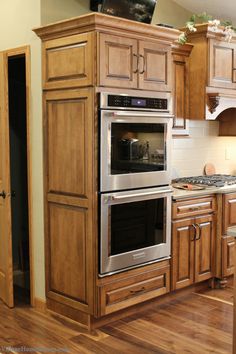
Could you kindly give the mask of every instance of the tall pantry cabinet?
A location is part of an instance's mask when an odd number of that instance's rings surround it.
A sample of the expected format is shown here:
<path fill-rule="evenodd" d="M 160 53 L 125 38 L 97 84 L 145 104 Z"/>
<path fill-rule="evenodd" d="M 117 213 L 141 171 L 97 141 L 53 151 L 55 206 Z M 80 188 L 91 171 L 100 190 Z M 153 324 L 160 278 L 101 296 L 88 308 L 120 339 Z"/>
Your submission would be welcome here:
<path fill-rule="evenodd" d="M 70 317 L 90 327 L 97 317 L 110 313 L 169 291 L 169 262 L 162 262 L 159 267 L 148 266 L 126 272 L 100 280 L 98 276 L 98 169 L 98 121 L 97 92 L 102 90 L 120 92 L 136 92 L 133 90 L 171 91 L 171 44 L 179 35 L 179 31 L 139 23 L 96 13 L 91 13 L 80 17 L 39 28 L 34 30 L 42 40 L 44 118 L 43 119 L 44 141 L 44 163 L 46 286 L 47 308 Z M 112 289 L 122 288 L 122 283 L 129 301 L 124 302 L 124 290 L 118 290 L 119 296 L 108 310 L 106 301 L 111 301 Z M 144 294 L 137 291 L 141 280 Z M 145 284 L 145 279 L 149 279 L 147 287 Z"/>

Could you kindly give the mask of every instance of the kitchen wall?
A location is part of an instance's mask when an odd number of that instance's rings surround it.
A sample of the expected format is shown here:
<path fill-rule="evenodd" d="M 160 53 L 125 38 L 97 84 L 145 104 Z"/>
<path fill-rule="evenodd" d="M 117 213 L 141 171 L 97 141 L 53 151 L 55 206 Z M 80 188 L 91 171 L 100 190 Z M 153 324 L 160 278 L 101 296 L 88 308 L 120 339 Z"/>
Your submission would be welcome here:
<path fill-rule="evenodd" d="M 51 23 L 57 21 L 66 19 L 71 17 L 75 17 L 90 12 L 90 0 L 41 0 L 41 24 L 43 25 Z M 191 17 L 191 13 L 175 2 L 171 0 L 157 0 L 157 3 L 153 17 L 152 24 L 162 23 L 169 24 L 177 28 L 184 26 L 186 21 Z"/>
<path fill-rule="evenodd" d="M 171 25 L 176 28 L 180 28 L 184 26 L 186 22 L 187 21 L 188 21 L 191 15 L 191 12 L 190 12 L 175 2 L 171 0 L 157 0 L 157 4 L 155 10 L 152 21 L 152 24 L 155 24 L 162 23 Z"/>
<path fill-rule="evenodd" d="M 43 185 L 42 162 L 42 130 L 41 77 L 41 43 L 37 36 L 32 32 L 32 28 L 40 25 L 40 0 L 13 0 L 9 1 L 1 1 L 0 22 L 0 31 L 1 35 L 0 42 L 0 51 L 26 45 L 30 45 L 31 49 L 31 100 L 30 104 L 31 112 L 30 128 L 32 163 L 32 195 L 33 243 L 34 265 L 35 272 L 34 283 L 35 293 L 36 297 L 45 298 L 44 252 L 44 236 L 43 213 Z"/>
<path fill-rule="evenodd" d="M 203 174 L 204 165 L 209 162 L 213 163 L 216 168 L 216 173 L 231 174 L 236 174 L 236 137 L 218 137 L 219 123 L 216 121 L 196 121 L 190 120 L 190 133 L 189 137 L 183 137 L 173 138 L 172 143 L 172 177 L 198 175 Z"/>
<path fill-rule="evenodd" d="M 69 18 L 78 16 L 89 12 L 90 10 L 90 0 L 41 0 L 41 24 L 43 25 L 62 20 Z"/>

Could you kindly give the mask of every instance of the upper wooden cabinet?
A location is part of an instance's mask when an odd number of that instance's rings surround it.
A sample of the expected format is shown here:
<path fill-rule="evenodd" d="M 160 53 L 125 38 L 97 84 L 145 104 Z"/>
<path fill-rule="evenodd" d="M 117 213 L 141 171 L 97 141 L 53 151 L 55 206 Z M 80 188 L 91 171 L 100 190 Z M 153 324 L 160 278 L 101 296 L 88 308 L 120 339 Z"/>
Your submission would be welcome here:
<path fill-rule="evenodd" d="M 209 57 L 209 86 L 216 87 L 225 88 L 236 89 L 236 43 L 230 43 L 213 39 L 210 39 L 209 44 L 209 48 L 210 52 Z"/>
<path fill-rule="evenodd" d="M 195 119 L 214 119 L 227 108 L 232 107 L 232 103 L 229 98 L 235 96 L 236 82 L 236 36 L 233 36 L 230 43 L 225 40 L 225 36 L 223 30 L 215 31 L 211 25 L 207 24 L 203 24 L 201 25 L 197 25 L 197 31 L 188 35 L 188 41 L 194 45 L 190 58 L 190 118 Z"/>
<path fill-rule="evenodd" d="M 100 60 L 99 70 L 100 76 L 98 82 L 98 86 L 108 86 L 130 88 L 137 88 L 145 90 L 170 91 L 171 89 L 171 77 L 170 46 L 165 44 L 163 45 L 158 43 L 146 41 L 140 41 L 129 38 L 118 36 L 112 36 L 107 34 L 101 33 L 99 42 L 100 44 L 100 52 L 99 56 Z"/>
<path fill-rule="evenodd" d="M 65 38 L 61 38 L 49 41 L 43 44 L 43 50 L 45 54 L 43 57 L 43 85 L 45 89 L 50 89 L 83 86 L 89 86 L 94 84 L 94 66 L 95 68 L 94 59 L 94 33 L 86 33 Z"/>
<path fill-rule="evenodd" d="M 154 26 L 118 18 L 96 13 L 92 13 L 87 15 L 39 28 L 34 31 L 43 39 L 43 89 L 56 89 L 86 86 L 96 86 L 159 91 L 172 91 L 171 80 L 172 76 L 171 67 L 171 45 L 178 37 L 180 31 L 162 27 Z"/>

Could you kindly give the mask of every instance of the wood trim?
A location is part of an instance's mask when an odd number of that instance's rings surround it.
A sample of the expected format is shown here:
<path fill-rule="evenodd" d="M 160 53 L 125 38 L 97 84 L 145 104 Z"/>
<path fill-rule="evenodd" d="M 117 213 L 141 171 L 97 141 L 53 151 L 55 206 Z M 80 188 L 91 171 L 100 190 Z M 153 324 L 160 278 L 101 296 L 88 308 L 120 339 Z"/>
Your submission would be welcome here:
<path fill-rule="evenodd" d="M 53 39 L 95 30 L 115 33 L 116 32 L 122 33 L 126 36 L 133 37 L 145 37 L 145 40 L 152 38 L 159 41 L 170 43 L 178 39 L 180 32 L 179 30 L 156 26 L 111 16 L 99 13 L 91 13 L 45 26 L 33 29 L 34 32 L 44 41 L 49 39 Z"/>
<path fill-rule="evenodd" d="M 236 268 L 235 266 L 234 283 L 234 315 L 233 332 L 233 354 L 236 354 L 236 304 L 235 306 L 236 302 Z M 234 257 L 236 263 L 236 248 L 235 246 L 234 255 L 235 255 Z"/>
<path fill-rule="evenodd" d="M 27 132 L 27 173 L 28 195 L 28 209 L 29 243 L 29 247 L 30 269 L 30 303 L 33 307 L 35 300 L 34 277 L 34 273 L 33 250 L 33 233 L 32 210 L 32 201 L 33 197 L 32 186 L 32 163 L 31 140 L 31 102 L 30 98 L 31 92 L 31 58 L 30 45 L 18 47 L 17 48 L 11 49 L 5 51 L 7 58 L 24 55 L 25 56 L 26 78 L 26 110 L 27 118 L 26 116 Z"/>
<path fill-rule="evenodd" d="M 38 298 L 34 298 L 34 305 L 33 307 L 40 312 L 45 313 L 46 313 L 47 310 L 46 301 Z"/>
<path fill-rule="evenodd" d="M 1 152 L 1 165 L 0 188 L 8 193 L 10 192 L 11 181 L 10 180 L 10 145 L 9 124 L 8 83 L 8 58 L 6 52 L 0 52 L 0 74 L 1 80 L 0 87 L 1 93 L 0 97 L 1 115 L 0 127 L 1 131 L 1 136 L 0 138 L 1 142 L 0 146 Z M 11 198 L 7 197 L 3 203 L 3 199 L 1 199 L 0 204 L 2 217 L 4 218 L 4 223 L 1 224 L 1 249 L 4 249 L 4 254 L 2 255 L 1 261 L 3 268 L 0 268 L 0 286 L 1 298 L 10 308 L 14 307 L 13 278 L 13 261 L 11 229 L 12 229 L 11 206 Z"/>

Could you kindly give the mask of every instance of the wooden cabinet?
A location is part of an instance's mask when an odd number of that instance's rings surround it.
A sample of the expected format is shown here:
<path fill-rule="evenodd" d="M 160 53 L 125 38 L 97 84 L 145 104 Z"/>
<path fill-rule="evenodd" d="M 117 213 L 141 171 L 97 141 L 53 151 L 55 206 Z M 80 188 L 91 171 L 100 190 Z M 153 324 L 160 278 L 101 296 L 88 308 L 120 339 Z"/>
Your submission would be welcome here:
<path fill-rule="evenodd" d="M 100 51 L 99 72 L 100 75 L 99 82 L 101 86 L 108 86 L 130 88 L 137 88 L 138 82 L 138 60 L 139 60 L 137 52 L 138 50 L 138 42 L 134 39 L 117 36 L 106 34 L 101 33 L 99 43 L 100 47 Z"/>
<path fill-rule="evenodd" d="M 226 277 L 230 275 L 234 274 L 234 269 L 235 263 L 234 256 L 235 250 L 234 252 L 235 246 L 235 238 L 231 237 L 232 236 L 227 236 L 227 228 L 236 225 L 236 193 L 230 193 L 223 195 L 222 224 L 222 277 Z"/>
<path fill-rule="evenodd" d="M 47 298 L 89 313 L 93 311 L 93 266 L 90 261 L 94 251 L 94 243 L 92 239 L 93 221 L 94 216 L 92 207 L 93 189 L 93 165 L 94 159 L 93 134 L 94 130 L 93 109 L 93 89 L 50 91 L 44 94 L 44 105 L 46 114 L 44 120 L 44 165 L 45 177 L 44 182 L 45 194 L 46 256 L 47 282 L 46 286 Z"/>
<path fill-rule="evenodd" d="M 197 31 L 188 35 L 188 41 L 194 45 L 190 58 L 190 119 L 215 119 L 221 113 L 221 120 L 227 110 L 232 107 L 232 102 L 230 98 L 235 93 L 231 91 L 236 89 L 236 37 L 234 34 L 229 44 L 225 39 L 225 35 L 222 29 L 216 32 L 210 24 L 197 25 Z"/>
<path fill-rule="evenodd" d="M 209 57 L 209 86 L 216 87 L 225 88 L 236 89 L 236 43 L 229 43 L 225 41 L 221 41 L 213 39 L 210 39 L 209 44 L 209 48 L 210 52 Z"/>
<path fill-rule="evenodd" d="M 44 56 L 43 54 L 43 85 L 45 89 L 53 89 L 83 86 L 90 86 L 94 84 L 94 72 L 95 62 L 94 64 L 95 37 L 94 33 L 84 33 L 73 36 L 69 36 L 66 38 L 60 38 L 50 41 L 45 42 L 43 45 Z"/>
<path fill-rule="evenodd" d="M 135 22 L 97 13 L 92 13 L 80 17 L 39 28 L 34 31 L 42 40 L 43 73 L 44 131 L 44 179 L 45 201 L 45 242 L 46 264 L 46 293 L 47 307 L 52 310 L 81 322 L 90 329 L 97 318 L 160 295 L 169 291 L 169 261 L 144 266 L 100 279 L 98 274 L 99 252 L 98 229 L 99 225 L 98 180 L 99 149 L 98 144 L 98 119 L 97 92 L 115 87 L 114 92 L 124 93 L 123 88 L 129 93 L 131 89 L 163 91 L 171 91 L 170 52 L 172 42 L 178 38 L 179 31 Z"/>
<path fill-rule="evenodd" d="M 100 52 L 99 55 L 99 72 L 100 76 L 99 81 L 99 86 L 104 86 L 141 89 L 145 90 L 164 91 L 171 91 L 171 64 L 170 60 L 171 56 L 170 51 L 171 47 L 165 44 L 161 44 L 149 41 L 139 41 L 135 39 L 101 33 L 99 37 Z"/>
<path fill-rule="evenodd" d="M 174 107 L 173 130 L 173 135 L 188 135 L 189 102 L 189 57 L 193 46 L 190 44 L 181 45 L 175 44 L 172 48 L 173 75 L 173 87 Z"/>
<path fill-rule="evenodd" d="M 201 208 L 204 202 L 204 198 L 192 200 L 187 200 L 173 202 L 173 217 L 174 219 L 172 223 L 172 265 L 171 270 L 172 284 L 172 290 L 179 289 L 190 285 L 194 283 L 209 279 L 214 276 L 214 268 L 215 262 L 214 258 L 215 250 L 215 222 L 214 217 L 215 203 L 213 197 L 206 197 L 206 206 L 211 199 L 213 207 L 210 214 L 207 208 L 201 210 L 201 216 L 198 216 L 200 210 L 197 208 Z M 186 208 L 186 204 L 190 210 L 190 215 L 185 215 L 185 219 L 177 218 L 180 216 L 175 211 L 182 208 Z"/>
<path fill-rule="evenodd" d="M 164 261 L 157 263 L 140 268 L 131 270 L 124 273 L 115 275 L 98 280 L 98 297 L 100 301 L 98 305 L 98 315 L 106 315 L 116 311 L 156 297 L 168 293 L 170 289 L 170 268 L 169 261 Z"/>

